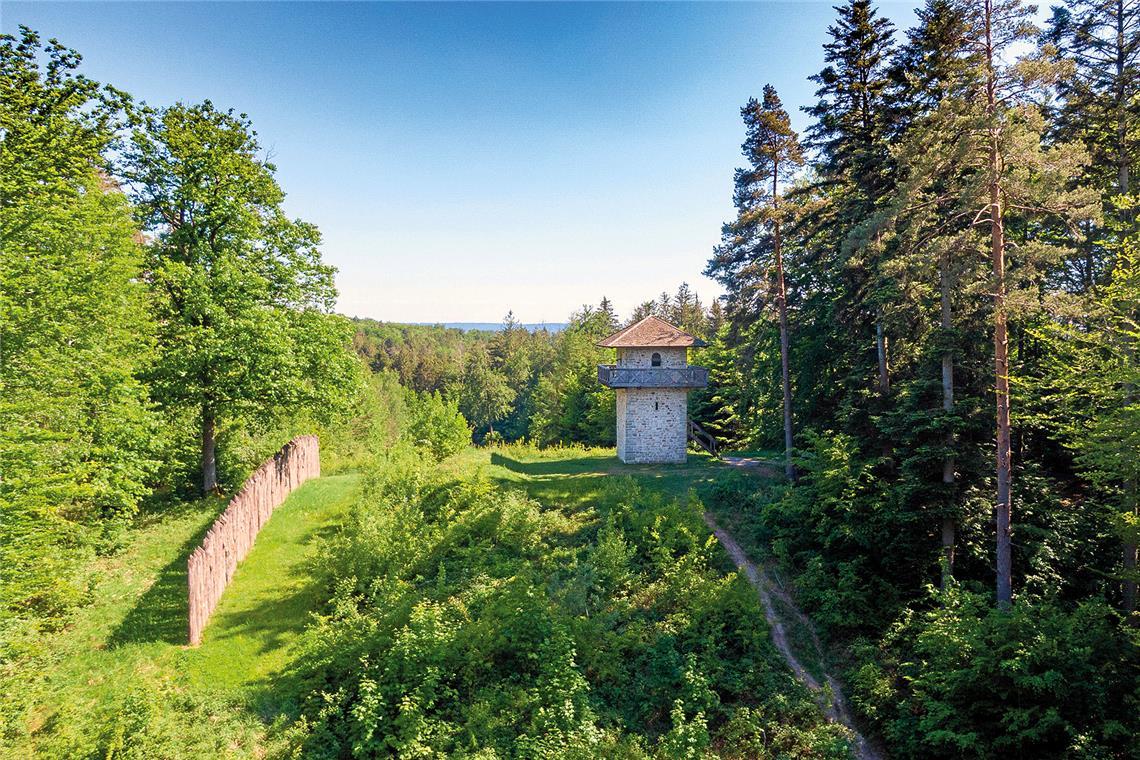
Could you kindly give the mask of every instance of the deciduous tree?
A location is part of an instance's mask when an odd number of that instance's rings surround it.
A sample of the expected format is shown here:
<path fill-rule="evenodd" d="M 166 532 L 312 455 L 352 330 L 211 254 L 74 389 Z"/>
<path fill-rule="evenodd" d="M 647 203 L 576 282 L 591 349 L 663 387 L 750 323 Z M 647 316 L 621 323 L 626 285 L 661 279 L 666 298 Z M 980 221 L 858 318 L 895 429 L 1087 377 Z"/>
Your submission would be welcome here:
<path fill-rule="evenodd" d="M 282 207 L 284 195 L 274 176 L 275 168 L 264 156 L 247 117 L 216 108 L 209 102 L 143 111 L 121 165 L 137 207 L 139 220 L 152 235 L 147 251 L 147 279 L 153 291 L 159 326 L 159 360 L 152 378 L 153 395 L 167 410 L 193 408 L 199 430 L 201 487 L 206 492 L 218 489 L 217 446 L 219 426 L 262 421 L 284 409 L 308 408 L 326 415 L 352 395 L 353 359 L 346 350 L 352 333 L 345 319 L 329 316 L 335 299 L 332 268 L 320 261 L 320 234 L 314 225 L 288 218 Z"/>

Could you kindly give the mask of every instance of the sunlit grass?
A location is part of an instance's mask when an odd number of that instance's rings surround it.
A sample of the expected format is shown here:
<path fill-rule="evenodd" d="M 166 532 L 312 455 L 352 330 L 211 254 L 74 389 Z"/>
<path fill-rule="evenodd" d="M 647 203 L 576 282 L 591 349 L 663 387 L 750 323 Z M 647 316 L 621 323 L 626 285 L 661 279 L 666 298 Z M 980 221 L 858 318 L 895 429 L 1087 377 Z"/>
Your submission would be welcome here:
<path fill-rule="evenodd" d="M 644 486 L 676 498 L 686 498 L 691 489 L 699 495 L 727 479 L 748 477 L 737 469 L 728 466 L 703 453 L 690 453 L 686 464 L 624 464 L 617 457 L 614 448 L 580 447 L 555 447 L 543 449 L 526 445 L 508 445 L 481 449 L 472 449 L 462 455 L 465 466 L 478 468 L 497 484 L 521 486 L 532 497 L 549 504 L 581 503 L 597 497 L 606 478 L 631 477 Z"/>
<path fill-rule="evenodd" d="M 28 666 L 7 674 L 0 685 L 4 732 L 0 736 L 0 757 L 102 757 L 122 743 L 131 725 L 142 722 L 166 757 L 251 756 L 263 754 L 271 742 L 262 716 L 278 712 L 280 707 L 265 701 L 271 690 L 262 689 L 289 657 L 289 643 L 302 630 L 316 593 L 306 560 L 315 534 L 334 525 L 351 500 L 359 475 L 344 475 L 313 481 L 295 492 L 263 529 L 251 553 L 242 564 L 206 632 L 205 643 L 198 649 L 187 648 L 186 558 L 225 503 L 221 499 L 188 504 L 148 516 L 131 533 L 123 552 L 98 562 L 98 576 L 90 604 L 78 610 L 69 628 L 44 640 L 40 655 Z"/>
<path fill-rule="evenodd" d="M 323 597 L 319 579 L 314 575 L 311 561 L 320 537 L 334 531 L 353 500 L 361 475 L 349 474 L 322 478 L 303 487 L 281 506 L 258 535 L 254 548 L 239 567 L 204 632 L 202 644 L 185 656 L 184 671 L 188 684 L 205 689 L 230 689 L 269 684 L 292 658 L 292 645 Z"/>
<path fill-rule="evenodd" d="M 295 644 L 325 593 L 310 561 L 322 535 L 336 529 L 358 490 L 360 474 L 324 477 L 303 486 L 278 509 L 239 568 L 196 649 L 186 647 L 186 558 L 224 504 L 218 499 L 153 514 L 132 531 L 121 554 L 100 560 L 91 604 L 79 610 L 71 627 L 46 639 L 37 669 L 10 674 L 3 683 L 6 736 L 0 739 L 0 756 L 99 756 L 129 739 L 133 724 L 145 725 L 150 746 L 164 747 L 164 757 L 265 756 L 284 742 L 273 724 L 274 717 L 294 714 L 293 692 L 279 680 L 296 655 Z M 575 529 L 593 501 L 600 499 L 613 479 L 628 477 L 669 498 L 701 497 L 720 484 L 755 476 L 694 452 L 684 465 L 624 465 L 611 448 L 568 447 L 544 449 L 523 445 L 467 449 L 439 466 L 456 474 L 477 471 L 497 485 L 523 490 L 546 505 L 562 509 Z"/>

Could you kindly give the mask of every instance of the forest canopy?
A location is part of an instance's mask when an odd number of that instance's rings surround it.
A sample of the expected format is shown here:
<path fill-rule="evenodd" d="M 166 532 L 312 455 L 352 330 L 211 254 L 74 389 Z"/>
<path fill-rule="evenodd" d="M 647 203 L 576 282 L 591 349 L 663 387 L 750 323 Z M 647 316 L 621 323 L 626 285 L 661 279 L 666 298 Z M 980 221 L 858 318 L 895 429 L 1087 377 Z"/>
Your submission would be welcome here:
<path fill-rule="evenodd" d="M 315 227 L 283 216 L 274 166 L 264 160 L 248 119 L 205 103 L 152 109 L 80 73 L 80 55 L 23 27 L 19 36 L 0 35 L 0 315 L 0 506 L 1 512 L 0 649 L 5 657 L 35 646 L 37 631 L 63 624 L 68 609 L 84 601 L 92 556 L 115 549 L 120 534 L 142 507 L 173 495 L 232 490 L 259 461 L 296 433 L 311 432 L 346 416 L 365 379 L 352 350 L 349 321 L 333 313 L 333 269 L 321 263 Z"/>

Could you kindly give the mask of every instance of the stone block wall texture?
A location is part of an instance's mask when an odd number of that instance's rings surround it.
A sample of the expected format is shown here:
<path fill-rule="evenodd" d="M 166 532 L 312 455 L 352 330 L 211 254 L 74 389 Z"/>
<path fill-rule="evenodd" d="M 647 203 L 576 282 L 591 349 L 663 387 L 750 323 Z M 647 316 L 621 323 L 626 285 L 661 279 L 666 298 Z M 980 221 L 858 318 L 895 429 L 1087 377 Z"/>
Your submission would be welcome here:
<path fill-rule="evenodd" d="M 626 447 L 626 412 L 628 400 L 627 395 L 628 390 L 624 388 L 615 388 L 616 404 L 616 441 L 618 457 L 624 462 L 626 461 L 625 453 Z"/>
<path fill-rule="evenodd" d="M 687 349 L 683 347 L 663 347 L 659 348 L 617 348 L 617 367 L 651 368 L 652 353 L 659 353 L 661 357 L 661 367 L 668 368 L 677 368 L 687 366 Z"/>
<path fill-rule="evenodd" d="M 272 458 L 263 463 L 245 482 L 207 532 L 200 546 L 188 558 L 189 640 L 192 646 L 199 644 L 206 624 L 233 575 L 238 563 L 248 554 L 260 529 L 291 492 L 306 481 L 320 476 L 319 443 L 317 436 L 309 435 L 293 439 Z"/>
<path fill-rule="evenodd" d="M 670 388 L 632 388 L 617 390 L 617 421 L 618 456 L 624 463 L 685 463 L 687 456 L 687 390 Z"/>

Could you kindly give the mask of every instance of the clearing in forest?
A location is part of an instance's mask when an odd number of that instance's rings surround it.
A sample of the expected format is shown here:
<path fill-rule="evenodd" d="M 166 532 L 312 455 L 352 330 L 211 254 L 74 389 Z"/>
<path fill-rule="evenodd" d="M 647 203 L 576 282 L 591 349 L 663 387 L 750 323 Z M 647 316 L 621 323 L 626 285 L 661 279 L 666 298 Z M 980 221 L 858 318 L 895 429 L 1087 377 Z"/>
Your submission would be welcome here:
<path fill-rule="evenodd" d="M 592 716 L 616 745 L 660 755 L 701 725 L 695 703 L 678 714 L 673 693 L 704 694 L 713 753 L 739 757 L 756 726 L 779 727 L 788 749 L 827 746 L 843 755 L 843 731 L 821 729 L 821 720 L 781 663 L 756 599 L 725 553 L 717 548 L 702 520 L 701 502 L 724 484 L 763 476 L 693 454 L 686 465 L 621 465 L 612 449 L 506 447 L 465 450 L 434 468 L 442 478 L 488 483 L 511 516 L 509 492 L 522 490 L 538 509 L 536 526 L 563 526 L 523 542 L 548 546 L 554 554 L 509 558 L 510 547 L 495 548 L 525 576 L 547 577 L 551 622 L 597 644 L 597 651 L 579 643 L 576 661 L 591 694 Z M 276 511 L 234 576 L 197 648 L 186 648 L 185 560 L 218 509 L 197 508 L 153 517 L 135 530 L 122 554 L 103 560 L 102 579 L 72 627 L 48 640 L 42 672 L 5 683 L 23 696 L 1 747 L 21 756 L 116 756 L 128 746 L 143 747 L 152 755 L 176 758 L 220 754 L 240 757 L 263 756 L 311 744 L 289 727 L 305 710 L 304 658 L 312 614 L 327 612 L 333 579 L 321 576 L 330 562 L 316 563 L 326 539 L 344 531 L 369 497 L 361 496 L 366 477 L 352 474 L 323 477 L 303 485 Z M 427 572 L 448 566 L 447 577 L 413 579 L 408 604 L 437 606 L 468 592 L 461 585 L 437 598 L 444 584 L 463 584 L 468 542 L 498 542 L 502 529 L 486 524 L 498 507 L 459 514 L 435 526 L 441 543 L 424 547 Z M 588 562 L 620 545 L 631 563 L 631 586 L 602 590 Z M 481 623 L 472 607 L 479 642 L 500 624 L 493 616 Z M 670 543 L 678 553 L 676 572 L 656 553 Z M 508 682 L 487 680 L 483 694 L 510 687 Z M 689 686 L 674 685 L 672 671 L 698 680 Z M 576 583 L 591 601 L 576 610 Z M 709 553 L 707 569 L 685 552 Z M 624 526 L 624 539 L 612 542 L 614 525 Z M 415 583 L 423 586 L 424 601 L 415 603 Z M 738 654 L 718 651 L 721 646 L 744 647 Z M 477 594 L 498 593 L 498 580 Z"/>

